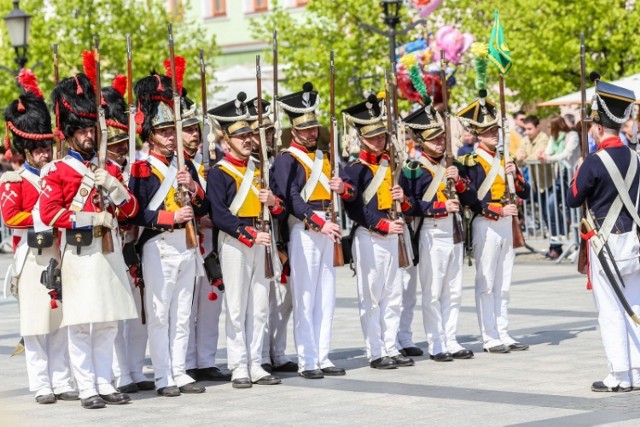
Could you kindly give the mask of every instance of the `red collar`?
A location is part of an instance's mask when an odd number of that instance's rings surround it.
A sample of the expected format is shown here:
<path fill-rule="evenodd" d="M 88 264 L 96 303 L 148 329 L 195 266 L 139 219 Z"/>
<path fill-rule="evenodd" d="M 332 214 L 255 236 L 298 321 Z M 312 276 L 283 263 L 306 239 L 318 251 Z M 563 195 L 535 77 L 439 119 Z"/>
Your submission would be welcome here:
<path fill-rule="evenodd" d="M 380 154 L 382 155 L 377 156 L 373 153 L 369 152 L 365 150 L 361 150 L 359 156 L 359 158 L 369 164 L 375 164 L 373 165 L 379 164 L 381 160 L 385 159 L 389 159 L 388 155 L 386 153 Z"/>
<path fill-rule="evenodd" d="M 480 143 L 477 148 L 477 149 L 481 149 L 489 154 L 494 158 L 497 152 L 497 149 L 494 151 L 485 146 L 481 143 Z"/>
<path fill-rule="evenodd" d="M 291 147 L 298 149 L 306 153 L 309 153 L 308 149 L 304 146 L 292 140 L 290 144 Z"/>
<path fill-rule="evenodd" d="M 171 161 L 173 156 L 165 157 L 165 156 L 160 154 L 153 151 L 149 151 L 149 155 L 154 157 L 161 161 L 166 165 L 169 165 Z"/>
<path fill-rule="evenodd" d="M 241 160 L 234 157 L 229 153 L 230 154 L 226 154 L 224 159 L 230 163 L 235 166 L 242 167 L 246 167 L 249 159 Z"/>
<path fill-rule="evenodd" d="M 189 160 L 193 160 L 197 154 L 197 150 L 192 156 L 186 149 L 183 150 L 184 154 L 184 157 Z"/>
<path fill-rule="evenodd" d="M 614 148 L 624 146 L 624 144 L 619 136 L 611 136 L 601 141 L 598 146 L 598 150 L 608 148 Z"/>

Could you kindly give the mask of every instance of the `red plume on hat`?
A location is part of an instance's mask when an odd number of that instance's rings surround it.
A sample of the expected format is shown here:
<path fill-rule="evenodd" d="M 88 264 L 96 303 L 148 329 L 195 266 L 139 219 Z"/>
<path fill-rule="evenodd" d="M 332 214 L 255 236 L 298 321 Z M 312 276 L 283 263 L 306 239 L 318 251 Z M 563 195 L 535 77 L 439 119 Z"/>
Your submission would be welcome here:
<path fill-rule="evenodd" d="M 83 70 L 84 74 L 88 77 L 92 85 L 96 91 L 100 89 L 97 86 L 97 76 L 95 55 L 93 51 L 86 51 L 86 50 L 82 52 L 83 62 Z"/>
<path fill-rule="evenodd" d="M 32 93 L 37 97 L 43 99 L 44 95 L 38 85 L 36 75 L 29 69 L 23 68 L 20 72 L 17 78 L 19 84 L 23 87 L 24 91 Z"/>
<path fill-rule="evenodd" d="M 127 77 L 121 74 L 117 74 L 114 78 L 111 85 L 123 98 L 124 96 L 126 91 L 127 83 Z"/>
<path fill-rule="evenodd" d="M 186 68 L 186 61 L 183 57 L 179 56 L 175 56 L 175 63 L 176 83 L 177 89 L 179 94 L 182 94 L 183 82 L 185 72 Z M 166 59 L 163 63 L 165 68 L 167 77 L 172 78 L 171 62 L 170 59 Z"/>

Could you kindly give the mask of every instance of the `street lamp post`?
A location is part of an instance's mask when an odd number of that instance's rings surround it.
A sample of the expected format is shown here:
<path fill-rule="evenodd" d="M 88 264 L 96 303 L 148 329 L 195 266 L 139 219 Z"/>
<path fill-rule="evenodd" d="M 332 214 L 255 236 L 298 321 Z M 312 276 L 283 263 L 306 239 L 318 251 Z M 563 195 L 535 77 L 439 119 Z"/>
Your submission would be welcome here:
<path fill-rule="evenodd" d="M 13 70 L 8 67 L 0 65 L 0 69 L 7 71 L 12 75 L 17 76 L 22 68 L 25 66 L 28 60 L 27 56 L 28 40 L 31 16 L 19 8 L 19 0 L 13 1 L 13 10 L 3 18 L 5 22 L 11 43 L 15 50 L 16 57 L 15 62 L 18 66 L 18 70 Z M 41 64 L 39 62 L 36 66 Z"/>
<path fill-rule="evenodd" d="M 394 81 L 395 81 L 397 76 L 396 65 L 396 36 L 406 34 L 420 24 L 426 24 L 425 19 L 416 20 L 403 29 L 398 30 L 396 29 L 400 21 L 400 11 L 404 0 L 381 0 L 381 5 L 383 9 L 384 17 L 384 22 L 387 26 L 388 30 L 384 31 L 367 24 L 360 24 L 361 27 L 375 33 L 389 38 L 389 58 Z M 397 90 L 394 90 L 392 96 L 394 116 L 397 120 L 398 114 L 397 109 Z"/>

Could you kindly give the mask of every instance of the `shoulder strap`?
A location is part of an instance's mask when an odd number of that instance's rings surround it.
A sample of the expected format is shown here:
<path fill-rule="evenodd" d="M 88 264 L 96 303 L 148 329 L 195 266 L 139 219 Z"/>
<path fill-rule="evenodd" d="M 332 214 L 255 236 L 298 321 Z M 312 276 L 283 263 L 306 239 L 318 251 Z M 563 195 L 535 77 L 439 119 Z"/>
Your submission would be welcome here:
<path fill-rule="evenodd" d="M 418 160 L 420 163 L 422 165 L 431 172 L 433 178 L 430 184 L 427 189 L 423 195 L 422 200 L 425 201 L 431 201 L 436 194 L 440 186 L 444 179 L 446 169 L 443 164 L 444 160 L 443 159 L 439 165 L 434 165 L 421 156 Z"/>
<path fill-rule="evenodd" d="M 629 150 L 631 154 L 630 162 L 625 179 L 623 180 L 621 173 L 611 157 L 605 150 L 601 150 L 597 154 L 602 161 L 607 171 L 612 179 L 618 193 L 617 198 L 620 198 L 623 204 L 629 212 L 634 221 L 635 225 L 640 227 L 640 218 L 638 215 L 637 209 L 630 198 L 629 191 L 631 184 L 635 179 L 638 166 L 638 156 L 633 151 Z"/>
<path fill-rule="evenodd" d="M 385 179 L 386 173 L 389 168 L 388 162 L 385 158 L 380 163 L 380 164 L 368 186 L 366 188 L 363 193 L 363 199 L 366 206 L 372 199 L 374 195 L 375 195 Z"/>
<path fill-rule="evenodd" d="M 39 176 L 30 171 L 25 168 L 23 168 L 19 173 L 21 177 L 27 181 L 32 185 L 40 192 L 41 188 L 41 184 Z"/>
<path fill-rule="evenodd" d="M 330 192 L 328 177 L 322 173 L 324 156 L 322 150 L 316 150 L 315 156 L 315 160 L 312 161 L 308 154 L 301 150 L 291 146 L 287 151 L 296 159 L 310 169 L 310 176 L 300 194 L 306 204 L 318 183 L 324 187 L 327 192 Z"/>
<path fill-rule="evenodd" d="M 483 200 L 486 195 L 495 181 L 496 177 L 499 175 L 504 178 L 504 168 L 500 164 L 500 156 L 498 155 L 492 157 L 480 150 L 476 153 L 486 161 L 491 164 L 490 170 L 481 185 L 478 189 L 477 196 L 479 200 Z"/>
<path fill-rule="evenodd" d="M 91 163 L 92 167 L 88 167 L 82 162 L 72 156 L 68 155 L 64 157 L 63 162 L 73 169 L 82 176 L 81 182 L 79 187 L 71 202 L 70 209 L 77 212 L 82 211 L 94 186 L 95 176 L 92 170 L 95 166 L 93 162 Z"/>
<path fill-rule="evenodd" d="M 165 165 L 164 163 L 150 155 L 148 158 L 149 163 L 159 171 L 163 176 L 161 184 L 149 203 L 148 209 L 156 211 L 164 201 L 172 186 L 177 189 L 176 177 L 178 172 L 176 162 L 177 164 L 177 159 L 175 155 L 170 166 Z"/>
<path fill-rule="evenodd" d="M 250 190 L 253 191 L 257 196 L 258 190 L 253 184 L 255 173 L 255 162 L 249 160 L 245 173 L 240 172 L 236 167 L 224 159 L 218 162 L 218 167 L 223 167 L 225 171 L 229 171 L 235 175 L 242 178 L 242 180 L 237 192 L 229 207 L 230 212 L 235 216 L 242 206 Z"/>

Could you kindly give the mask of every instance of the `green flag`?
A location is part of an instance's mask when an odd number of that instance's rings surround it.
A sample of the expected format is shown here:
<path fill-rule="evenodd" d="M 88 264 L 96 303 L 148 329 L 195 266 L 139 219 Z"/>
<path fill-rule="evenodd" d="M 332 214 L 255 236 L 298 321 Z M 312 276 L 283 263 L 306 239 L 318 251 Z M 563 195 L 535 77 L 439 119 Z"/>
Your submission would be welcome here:
<path fill-rule="evenodd" d="M 501 74 L 506 75 L 511 68 L 512 64 L 510 51 L 506 43 L 502 26 L 499 17 L 497 9 L 495 12 L 493 25 L 489 43 L 489 59 L 498 69 Z"/>

